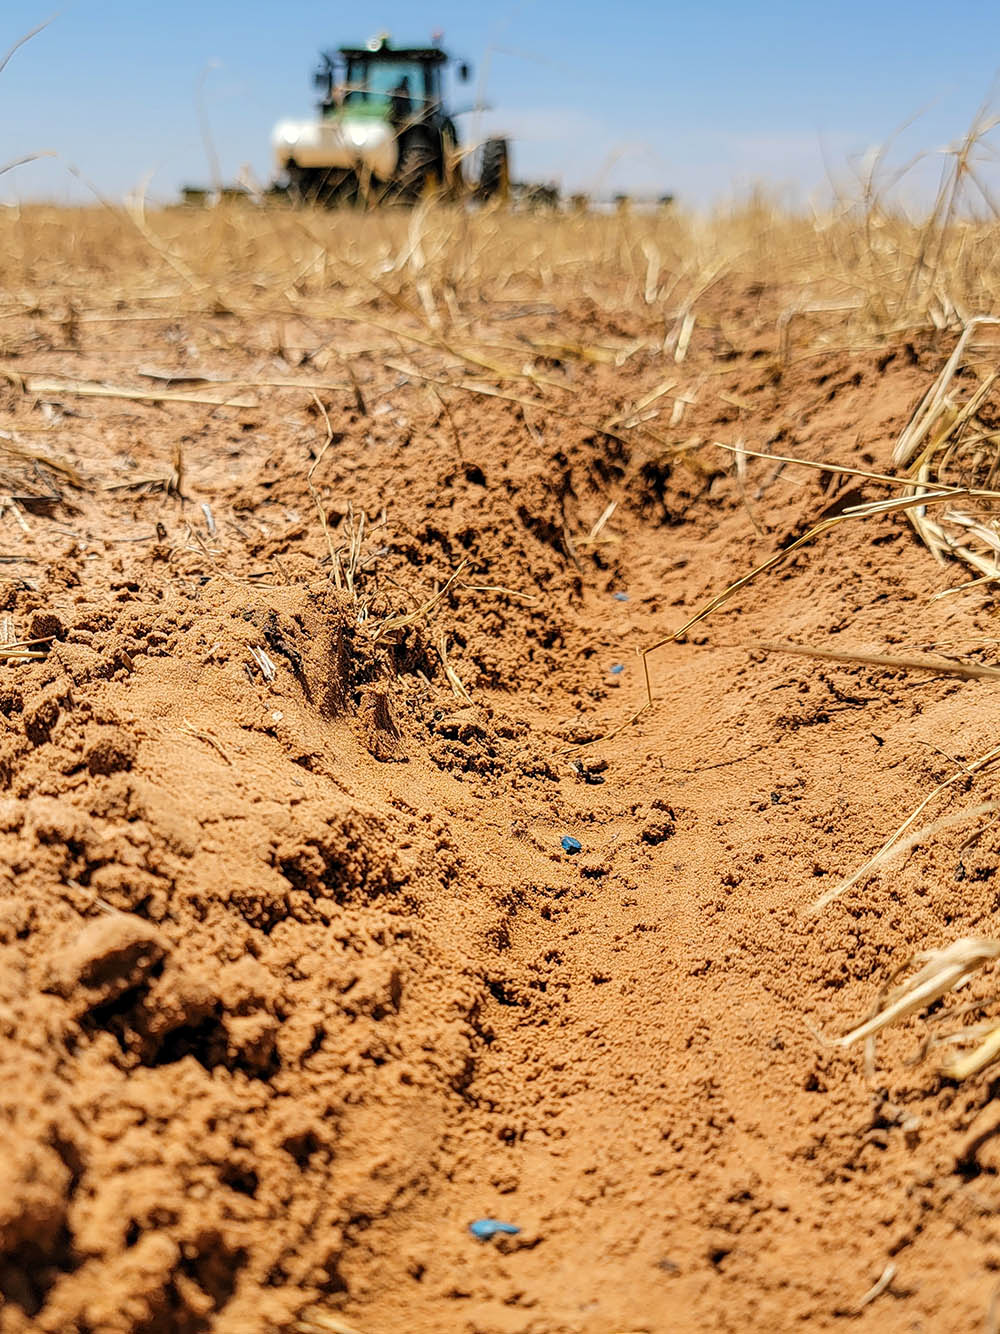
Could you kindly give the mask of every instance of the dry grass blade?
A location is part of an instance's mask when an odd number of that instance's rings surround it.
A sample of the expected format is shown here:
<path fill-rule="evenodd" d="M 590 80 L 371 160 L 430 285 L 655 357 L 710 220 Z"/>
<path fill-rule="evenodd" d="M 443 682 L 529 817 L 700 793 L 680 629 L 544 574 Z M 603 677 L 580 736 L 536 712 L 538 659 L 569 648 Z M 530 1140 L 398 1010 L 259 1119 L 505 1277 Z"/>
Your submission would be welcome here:
<path fill-rule="evenodd" d="M 417 608 L 414 612 L 388 617 L 376 624 L 373 629 L 373 636 L 377 639 L 405 628 L 424 618 L 444 596 L 470 561 L 466 557 L 442 587 Z"/>
<path fill-rule="evenodd" d="M 313 400 L 322 416 L 326 427 L 326 439 L 307 473 L 307 485 L 316 507 L 331 561 L 332 572 L 339 588 L 339 564 L 328 525 L 325 508 L 318 491 L 313 482 L 313 477 L 334 439 L 334 435 L 328 412 L 317 394 L 313 393 Z"/>
<path fill-rule="evenodd" d="M 620 365 L 644 345 L 646 340 L 635 340 L 621 348 L 597 345 L 585 345 L 578 342 L 569 342 L 562 340 L 549 340 L 537 338 L 527 338 L 527 345 L 544 356 L 562 359 L 575 359 L 594 364 Z"/>
<path fill-rule="evenodd" d="M 42 659 L 46 656 L 45 652 L 30 649 L 20 646 L 8 645 L 0 647 L 0 657 L 7 661 L 30 661 Z"/>
<path fill-rule="evenodd" d="M 214 310 L 218 313 L 233 313 L 222 299 L 215 285 L 199 277 L 184 260 L 159 239 L 148 225 L 145 215 L 145 200 L 140 195 L 128 211 L 127 216 L 144 239 L 191 288 L 196 294 L 211 294 Z M 106 203 L 101 195 L 96 191 L 94 192 Z"/>
<path fill-rule="evenodd" d="M 994 803 L 985 803 L 973 808 L 967 808 L 939 819 L 903 839 L 899 837 L 901 831 L 897 831 L 891 842 L 865 864 L 861 870 L 812 905 L 810 912 L 817 912 L 835 897 L 860 879 L 877 873 L 889 862 L 944 830 L 991 813 L 996 809 Z M 956 776 L 970 776 L 970 771 L 963 767 Z"/>
<path fill-rule="evenodd" d="M 689 310 L 682 318 L 674 352 L 674 359 L 677 364 L 682 363 L 686 358 L 697 317 Z"/>
<path fill-rule="evenodd" d="M 995 1026 L 985 1039 L 970 1052 L 963 1055 L 953 1056 L 942 1063 L 942 1073 L 958 1081 L 964 1080 L 978 1073 L 1000 1057 L 1000 1026 Z"/>
<path fill-rule="evenodd" d="M 234 378 L 228 375 L 211 372 L 197 374 L 162 372 L 147 368 L 139 368 L 136 374 L 168 386 L 180 384 L 214 386 L 219 388 L 299 390 L 311 393 L 341 391 L 350 388 L 356 390 L 356 401 L 365 416 L 368 410 L 362 407 L 363 400 L 352 368 L 348 365 L 348 383 L 285 376 Z"/>
<path fill-rule="evenodd" d="M 412 366 L 388 360 L 384 364 L 389 368 L 407 376 L 433 385 L 474 395 L 498 399 L 534 409 L 542 408 L 547 415 L 554 415 L 575 423 L 586 429 L 627 443 L 627 437 L 620 431 L 607 424 L 601 425 L 587 421 L 547 403 L 508 393 L 489 386 L 471 384 L 466 381 L 451 381 L 423 372 Z"/>
<path fill-rule="evenodd" d="M 208 371 L 201 372 L 187 371 L 162 371 L 152 367 L 138 367 L 135 373 L 141 377 L 172 386 L 183 384 L 190 385 L 197 385 L 226 384 L 230 382 L 229 375 Z"/>
<path fill-rule="evenodd" d="M 912 977 L 889 993 L 878 1013 L 835 1042 L 840 1046 L 847 1047 L 876 1034 L 883 1029 L 928 1006 L 952 990 L 967 977 L 1000 956 L 1000 941 L 984 938 L 964 937 L 941 949 L 921 952 L 914 959 L 923 965 Z"/>
<path fill-rule="evenodd" d="M 47 656 L 48 647 L 53 641 L 53 636 L 23 640 L 17 639 L 14 633 L 11 618 L 4 616 L 0 625 L 0 659 L 12 662 L 24 661 L 25 662 L 43 659 Z"/>
<path fill-rule="evenodd" d="M 357 586 L 357 579 L 362 567 L 362 552 L 367 520 L 364 510 L 357 519 L 352 501 L 348 507 L 347 527 L 348 541 L 346 560 L 342 558 L 340 550 L 334 551 L 334 577 L 338 588 L 346 586 L 347 590 L 358 609 L 359 619 L 364 619 L 358 597 Z"/>
<path fill-rule="evenodd" d="M 430 349 L 443 351 L 468 365 L 487 372 L 489 376 L 501 380 L 527 381 L 539 386 L 543 386 L 568 394 L 574 393 L 572 386 L 526 369 L 522 370 L 500 364 L 490 359 L 481 356 L 473 350 L 460 348 L 442 337 L 426 338 L 402 328 L 367 318 L 363 321 L 372 328 L 380 329 L 399 339 Z M 347 312 L 339 312 L 337 318 L 356 319 L 360 318 Z M 385 290 L 368 275 L 368 280 L 386 296 Z"/>
<path fill-rule="evenodd" d="M 868 502 L 846 508 L 839 513 L 819 522 L 800 537 L 749 571 L 712 598 L 677 630 L 657 641 L 642 652 L 644 660 L 652 653 L 669 643 L 679 641 L 697 624 L 727 602 L 733 596 L 760 576 L 782 563 L 797 551 L 844 522 L 854 519 L 864 519 L 908 510 L 914 506 L 938 503 L 952 499 L 955 494 L 968 494 L 968 492 L 950 489 L 914 496 L 906 496 Z"/>
<path fill-rule="evenodd" d="M 30 153 L 8 161 L 0 166 L 0 175 L 3 175 L 19 167 L 41 159 L 56 156 L 55 152 L 46 151 Z"/>
<path fill-rule="evenodd" d="M 986 767 L 1000 757 L 1000 746 L 993 748 L 961 768 L 938 785 L 924 797 L 907 819 L 892 833 L 875 855 L 854 872 L 829 889 L 811 905 L 810 912 L 819 912 L 883 863 L 933 799 L 950 786 Z"/>
<path fill-rule="evenodd" d="M 442 632 L 438 637 L 436 647 L 443 669 L 455 696 L 466 704 L 473 704 L 473 699 L 448 658 L 447 636 Z"/>
<path fill-rule="evenodd" d="M 162 402 L 187 403 L 244 408 L 260 407 L 257 399 L 237 394 L 222 395 L 203 392 L 171 390 L 166 388 L 155 390 L 129 389 L 92 382 L 42 378 L 29 378 L 24 381 L 27 392 L 43 395 L 66 395 L 127 400 L 157 403 Z"/>
<path fill-rule="evenodd" d="M 713 446 L 739 456 L 751 457 L 777 463 L 794 465 L 833 475 L 849 476 L 886 483 L 900 487 L 909 487 L 913 479 L 875 472 L 846 465 L 836 464 L 825 460 L 817 461 L 753 450 L 743 444 L 732 445 L 717 441 L 712 441 Z"/>
<path fill-rule="evenodd" d="M 513 597 L 521 601 L 535 605 L 541 600 L 537 597 L 502 585 L 484 585 L 474 584 L 463 581 L 461 587 L 466 588 L 472 591 L 502 594 Z"/>
<path fill-rule="evenodd" d="M 753 528 L 759 538 L 763 538 L 765 535 L 758 522 L 750 502 L 746 487 L 747 453 L 744 442 L 741 437 L 734 448 L 735 458 L 735 470 L 737 485 L 741 500 Z"/>
<path fill-rule="evenodd" d="M 949 557 L 961 559 L 981 576 L 989 578 L 1000 574 L 1000 515 L 993 496 L 983 495 L 1000 475 L 1000 435 L 996 430 L 998 373 L 982 374 L 971 360 L 973 337 L 979 328 L 1000 326 L 1000 317 L 980 316 L 967 321 L 951 355 L 899 438 L 893 454 L 894 464 L 911 467 L 908 479 L 912 493 L 922 495 L 928 487 L 939 488 L 955 472 L 967 488 L 966 494 L 985 506 L 985 517 L 949 507 L 930 515 L 920 505 L 910 512 L 910 520 L 924 544 L 941 564 Z M 979 383 L 967 393 L 970 369 Z"/>
<path fill-rule="evenodd" d="M 669 393 L 677 386 L 678 381 L 672 377 L 649 391 L 638 400 L 625 412 L 609 419 L 605 426 L 606 431 L 611 431 L 617 426 L 632 428 L 642 421 L 658 415 L 658 409 L 652 409 L 652 405 L 660 398 Z M 649 411 L 649 418 L 642 416 Z"/>
<path fill-rule="evenodd" d="M 168 473 L 142 474 L 120 480 L 105 482 L 102 489 L 108 491 L 128 490 L 142 488 L 156 489 L 161 488 L 169 492 L 172 488 L 176 473 L 172 470 Z"/>
<path fill-rule="evenodd" d="M 975 317 L 967 323 L 948 361 L 918 407 L 907 426 L 901 434 L 893 452 L 893 463 L 898 466 L 904 466 L 910 462 L 929 432 L 937 422 L 944 407 L 948 385 L 955 376 L 974 333 L 981 327 L 1000 325 L 1000 317 Z"/>
<path fill-rule="evenodd" d="M 595 543 L 603 529 L 615 512 L 618 502 L 616 501 L 611 501 L 599 517 L 592 527 L 586 538 L 581 540 L 580 545 L 590 545 Z"/>
<path fill-rule="evenodd" d="M 188 719 L 184 718 L 179 730 L 187 735 L 204 742 L 216 751 L 228 766 L 232 767 L 233 761 L 218 741 L 207 732 L 199 729 Z"/>
<path fill-rule="evenodd" d="M 858 1315 L 869 1305 L 887 1290 L 895 1277 L 897 1271 L 896 1266 L 893 1262 L 889 1262 L 885 1267 L 880 1277 L 872 1286 L 858 1301 L 855 1305 L 853 1313 Z"/>
<path fill-rule="evenodd" d="M 1 74 L 16 52 L 49 26 L 53 20 L 53 16 L 40 23 L 17 40 L 13 44 L 0 59 L 0 72 Z"/>
<path fill-rule="evenodd" d="M 304 1311 L 294 1327 L 297 1334 L 363 1334 L 357 1328 L 346 1323 L 338 1317 L 316 1310 Z"/>
<path fill-rule="evenodd" d="M 923 672 L 939 675 L 949 675 L 969 679 L 1000 680 L 1000 668 L 927 656 L 899 656 L 848 650 L 835 650 L 790 643 L 752 641 L 740 646 L 753 651 L 788 654 L 831 661 L 879 666 L 895 670 Z"/>
<path fill-rule="evenodd" d="M 13 436 L 6 432 L 0 431 L 0 451 L 31 465 L 40 465 L 58 474 L 78 490 L 84 490 L 87 485 L 86 478 L 77 468 L 66 460 L 22 444 Z"/>
<path fill-rule="evenodd" d="M 249 651 L 265 682 L 270 682 L 275 679 L 277 672 L 276 665 L 266 652 L 263 646 L 251 645 Z"/>

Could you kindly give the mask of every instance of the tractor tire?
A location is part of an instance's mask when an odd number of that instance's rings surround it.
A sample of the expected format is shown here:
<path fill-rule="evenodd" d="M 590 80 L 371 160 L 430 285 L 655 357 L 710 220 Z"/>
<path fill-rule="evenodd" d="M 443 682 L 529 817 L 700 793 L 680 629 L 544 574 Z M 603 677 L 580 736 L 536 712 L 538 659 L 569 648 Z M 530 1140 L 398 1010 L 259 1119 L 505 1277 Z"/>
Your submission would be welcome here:
<path fill-rule="evenodd" d="M 289 164 L 287 169 L 289 180 L 286 197 L 296 206 L 323 206 L 330 207 L 350 196 L 350 184 L 351 174 L 340 170 L 316 168 L 301 168 L 296 164 Z"/>
<path fill-rule="evenodd" d="M 503 139 L 488 139 L 482 147 L 480 175 L 477 194 L 483 199 L 504 198 L 508 195 L 510 179 L 508 142 Z"/>
<path fill-rule="evenodd" d="M 312 206 L 322 202 L 324 180 L 323 173 L 315 169 L 298 167 L 295 163 L 288 166 L 289 183 L 288 188 L 288 198 L 297 206 Z"/>
<path fill-rule="evenodd" d="M 403 144 L 397 169 L 396 182 L 399 195 L 407 201 L 414 201 L 420 198 L 428 184 L 436 178 L 438 171 L 437 158 L 431 143 L 425 136 L 410 136 Z"/>

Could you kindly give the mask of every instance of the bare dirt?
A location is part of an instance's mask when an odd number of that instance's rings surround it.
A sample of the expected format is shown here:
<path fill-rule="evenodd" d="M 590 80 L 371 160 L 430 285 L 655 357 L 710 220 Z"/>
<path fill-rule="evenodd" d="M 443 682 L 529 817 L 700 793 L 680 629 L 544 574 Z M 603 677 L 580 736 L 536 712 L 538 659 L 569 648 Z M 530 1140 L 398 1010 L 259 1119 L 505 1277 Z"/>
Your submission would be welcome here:
<path fill-rule="evenodd" d="M 513 297 L 476 313 L 551 385 L 471 374 L 444 354 L 332 318 L 254 318 L 151 300 L 80 318 L 56 288 L 3 323 L 0 550 L 5 642 L 43 641 L 0 665 L 0 1286 L 2 1334 L 178 1334 L 357 1329 L 362 1334 L 597 1334 L 852 1328 L 888 1332 L 985 1328 L 1000 1275 L 1000 1161 L 990 1072 L 959 1086 L 914 1063 L 925 1028 L 913 1024 L 879 1042 L 875 1064 L 833 1046 L 915 950 L 991 931 L 1000 833 L 953 828 L 810 916 L 817 895 L 867 858 L 942 778 L 995 743 L 996 684 L 759 652 L 760 640 L 995 660 L 994 600 L 981 588 L 932 601 L 967 575 L 935 563 L 900 516 L 838 528 L 649 660 L 656 706 L 609 738 L 645 700 L 640 650 L 822 515 L 885 488 L 816 471 L 694 448 L 704 438 L 885 471 L 894 439 L 953 346 L 954 335 L 901 335 L 857 351 L 815 346 L 781 357 L 781 295 L 735 279 L 718 285 L 681 363 L 648 336 L 648 318 L 582 298 L 565 310 Z M 669 378 L 675 387 L 655 402 L 666 446 L 611 426 Z M 86 397 L 51 383 L 65 376 L 144 393 L 149 399 Z M 517 1224 L 518 1235 L 478 1242 L 468 1224 L 486 1216 Z M 420 323 L 372 298 L 372 319 Z M 420 379 L 465 377 L 461 392 Z"/>

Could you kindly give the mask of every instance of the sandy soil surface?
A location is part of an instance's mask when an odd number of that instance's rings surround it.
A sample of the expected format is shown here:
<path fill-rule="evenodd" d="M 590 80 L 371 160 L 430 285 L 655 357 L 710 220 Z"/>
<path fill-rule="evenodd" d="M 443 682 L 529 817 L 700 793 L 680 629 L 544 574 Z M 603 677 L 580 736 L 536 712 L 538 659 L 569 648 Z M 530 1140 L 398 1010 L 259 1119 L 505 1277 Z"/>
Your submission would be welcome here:
<path fill-rule="evenodd" d="M 935 785 L 995 743 L 996 683 L 759 651 L 775 640 L 886 654 L 933 650 L 987 663 L 995 657 L 993 602 L 983 588 L 931 600 L 969 576 L 934 562 L 901 516 L 839 527 L 649 659 L 655 706 L 615 733 L 646 699 L 640 649 L 673 630 L 727 583 L 845 504 L 886 493 L 879 484 L 693 446 L 705 438 L 885 471 L 893 441 L 955 343 L 949 333 L 782 354 L 781 294 L 735 280 L 718 283 L 681 361 L 649 332 L 649 314 L 582 298 L 557 311 L 516 292 L 475 312 L 479 339 L 504 338 L 506 363 L 532 372 L 498 377 L 438 348 L 314 310 L 254 318 L 154 298 L 102 306 L 98 276 L 89 314 L 56 287 L 3 322 L 0 548 L 4 644 L 41 641 L 0 665 L 0 1286 L 2 1334 L 168 1334 L 356 1330 L 363 1334 L 596 1334 L 851 1328 L 889 1332 L 987 1328 L 1000 1270 L 1000 1162 L 989 1072 L 960 1086 L 913 1060 L 929 1027 L 916 1021 L 880 1040 L 873 1059 L 833 1046 L 916 950 L 991 931 L 1000 843 L 997 828 L 953 828 L 811 914 L 817 895 L 869 857 Z M 420 333 L 420 319 L 373 296 L 370 315 Z M 665 444 L 632 435 L 631 416 L 656 409 Z M 483 1217 L 521 1228 L 483 1243 L 468 1228 Z M 85 381 L 145 397 L 79 394 Z M 991 993 L 979 978 L 959 1002 Z"/>

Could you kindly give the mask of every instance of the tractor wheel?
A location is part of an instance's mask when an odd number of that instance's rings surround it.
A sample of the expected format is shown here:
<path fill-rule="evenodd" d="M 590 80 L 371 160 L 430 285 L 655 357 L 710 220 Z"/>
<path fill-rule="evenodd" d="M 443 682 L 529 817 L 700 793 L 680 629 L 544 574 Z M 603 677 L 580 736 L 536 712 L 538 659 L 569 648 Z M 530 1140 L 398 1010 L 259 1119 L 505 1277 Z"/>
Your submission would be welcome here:
<path fill-rule="evenodd" d="M 464 185 L 461 155 L 458 150 L 454 127 L 446 126 L 442 133 L 442 184 L 444 197 L 452 202 L 462 198 Z"/>
<path fill-rule="evenodd" d="M 309 203 L 309 173 L 294 162 L 289 162 L 287 165 L 288 183 L 286 194 L 290 201 L 297 205 Z"/>
<path fill-rule="evenodd" d="M 403 143 L 397 170 L 397 183 L 400 196 L 410 201 L 419 199 L 429 181 L 435 177 L 437 170 L 436 157 L 431 143 L 424 136 L 412 136 Z"/>
<path fill-rule="evenodd" d="M 286 195 L 295 205 L 322 205 L 328 207 L 349 196 L 351 174 L 339 169 L 303 168 L 294 163 L 287 166 L 289 182 Z"/>
<path fill-rule="evenodd" d="M 509 189 L 509 154 L 507 141 L 503 139 L 489 139 L 483 144 L 478 194 L 483 200 L 498 197 L 506 197 Z"/>

